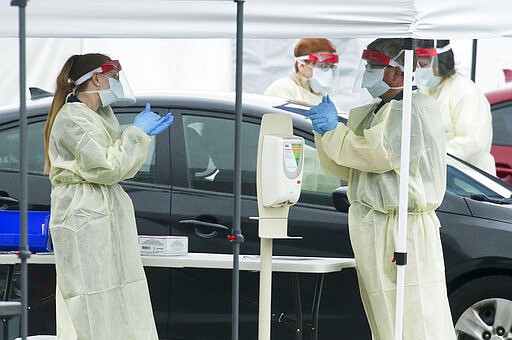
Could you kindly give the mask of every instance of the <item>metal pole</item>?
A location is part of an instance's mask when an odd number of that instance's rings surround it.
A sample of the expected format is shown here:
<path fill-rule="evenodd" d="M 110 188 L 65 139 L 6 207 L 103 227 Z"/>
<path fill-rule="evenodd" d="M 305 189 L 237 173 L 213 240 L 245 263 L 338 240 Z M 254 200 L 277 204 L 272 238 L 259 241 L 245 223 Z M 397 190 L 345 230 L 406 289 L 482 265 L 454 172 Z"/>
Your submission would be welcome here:
<path fill-rule="evenodd" d="M 244 240 L 240 227 L 241 219 L 241 145 L 242 114 L 242 75 L 243 53 L 243 10 L 244 0 L 234 0 L 237 4 L 237 20 L 236 43 L 236 66 L 235 89 L 236 96 L 235 101 L 235 161 L 234 167 L 235 171 L 234 176 L 234 196 L 233 225 L 232 234 L 229 239 L 233 242 L 233 262 L 232 293 L 232 339 L 237 340 L 239 333 L 239 265 L 240 245 Z"/>
<path fill-rule="evenodd" d="M 30 256 L 27 238 L 27 215 L 28 211 L 27 206 L 28 193 L 27 176 L 27 160 L 26 145 L 27 127 L 26 104 L 26 57 L 25 53 L 26 49 L 25 42 L 26 42 L 25 21 L 25 9 L 27 4 L 27 0 L 12 0 L 10 5 L 19 7 L 19 83 L 20 105 L 20 124 L 19 128 L 20 156 L 20 174 L 21 198 L 19 202 L 20 210 L 20 237 L 19 256 L 21 264 L 21 298 L 22 302 L 21 319 L 21 338 L 24 340 L 27 338 L 28 326 L 28 299 L 27 260 Z"/>
<path fill-rule="evenodd" d="M 259 307 L 258 340 L 270 340 L 271 330 L 271 304 L 272 282 L 272 246 L 273 239 L 269 238 L 261 238 L 260 243 L 260 278 L 259 295 L 260 293 L 259 302 Z"/>
<path fill-rule="evenodd" d="M 401 140 L 401 154 L 399 192 L 399 209 L 397 238 L 397 248 L 394 255 L 394 260 L 397 266 L 396 300 L 395 321 L 395 340 L 402 340 L 403 324 L 404 289 L 405 283 L 405 266 L 407 263 L 407 244 L 408 198 L 409 167 L 410 149 L 411 110 L 412 96 L 412 78 L 413 62 L 414 40 L 411 38 L 405 38 L 403 48 L 405 51 L 404 75 L 402 125 Z"/>
<path fill-rule="evenodd" d="M 477 45 L 478 41 L 477 39 L 473 39 L 472 44 L 472 55 L 471 74 L 471 80 L 474 82 L 476 82 L 476 71 L 477 53 Z"/>

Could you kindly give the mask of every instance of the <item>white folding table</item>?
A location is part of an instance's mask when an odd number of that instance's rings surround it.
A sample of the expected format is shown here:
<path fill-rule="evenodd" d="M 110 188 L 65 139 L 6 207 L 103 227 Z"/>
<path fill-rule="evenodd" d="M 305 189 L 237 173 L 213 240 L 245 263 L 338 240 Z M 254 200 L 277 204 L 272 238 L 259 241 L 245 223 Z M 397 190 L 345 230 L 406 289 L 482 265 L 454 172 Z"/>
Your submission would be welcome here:
<path fill-rule="evenodd" d="M 302 339 L 302 312 L 300 300 L 300 290 L 298 278 L 298 274 L 302 273 L 317 274 L 312 311 L 312 324 L 311 329 L 312 339 L 318 339 L 318 319 L 320 300 L 323 287 L 324 274 L 338 272 L 346 268 L 355 268 L 355 260 L 350 258 L 305 257 L 296 256 L 272 256 L 272 272 L 286 272 L 296 274 L 297 303 L 296 304 L 297 320 L 295 320 L 296 332 L 296 340 Z M 233 254 L 201 253 L 191 253 L 187 255 L 166 256 L 150 255 L 142 255 L 142 262 L 145 267 L 188 268 L 221 269 L 233 269 Z M 2 253 L 0 257 L 0 265 L 9 265 L 5 290 L 3 300 L 7 301 L 9 297 L 14 265 L 21 262 L 15 253 Z M 257 255 L 239 255 L 239 269 L 245 271 L 259 271 L 261 258 Z M 28 264 L 39 264 L 44 265 L 55 264 L 54 254 L 49 253 L 32 254 L 28 260 Z M 6 328 L 4 323 L 4 335 Z"/>

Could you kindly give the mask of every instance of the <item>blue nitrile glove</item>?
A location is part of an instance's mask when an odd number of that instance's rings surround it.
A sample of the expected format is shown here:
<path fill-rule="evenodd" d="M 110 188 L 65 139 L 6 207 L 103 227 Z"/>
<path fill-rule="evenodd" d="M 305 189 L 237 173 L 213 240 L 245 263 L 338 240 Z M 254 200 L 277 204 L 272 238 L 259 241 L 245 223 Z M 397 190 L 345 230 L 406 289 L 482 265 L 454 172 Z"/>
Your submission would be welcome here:
<path fill-rule="evenodd" d="M 309 110 L 308 115 L 312 122 L 314 131 L 323 134 L 336 128 L 338 121 L 338 116 L 336 108 L 328 96 L 324 96 L 321 103 L 313 107 Z"/>
<path fill-rule="evenodd" d="M 161 118 L 159 115 L 151 111 L 150 103 L 147 103 L 145 109 L 136 116 L 133 122 L 133 125 L 139 128 L 143 131 L 149 135 L 152 130 L 157 126 Z"/>
<path fill-rule="evenodd" d="M 170 126 L 173 122 L 174 118 L 171 112 L 169 112 L 166 116 L 162 117 L 158 122 L 157 126 L 147 134 L 151 136 L 156 135 L 162 132 Z"/>

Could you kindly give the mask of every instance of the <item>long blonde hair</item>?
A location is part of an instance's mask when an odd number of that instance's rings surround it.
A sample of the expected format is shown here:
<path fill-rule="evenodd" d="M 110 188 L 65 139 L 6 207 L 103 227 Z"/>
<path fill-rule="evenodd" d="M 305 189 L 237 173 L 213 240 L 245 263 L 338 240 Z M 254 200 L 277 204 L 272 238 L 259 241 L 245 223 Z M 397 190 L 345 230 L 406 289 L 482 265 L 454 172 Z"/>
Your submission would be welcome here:
<path fill-rule="evenodd" d="M 44 172 L 48 173 L 50 169 L 51 165 L 48 153 L 51 130 L 57 114 L 65 103 L 67 97 L 75 88 L 75 95 L 81 91 L 86 87 L 87 81 L 75 87 L 75 81 L 88 72 L 89 72 L 100 66 L 104 63 L 111 60 L 108 56 L 97 53 L 90 53 L 92 54 L 76 55 L 71 56 L 65 63 L 56 80 L 56 85 L 54 97 L 47 117 L 44 134 L 45 158 Z"/>

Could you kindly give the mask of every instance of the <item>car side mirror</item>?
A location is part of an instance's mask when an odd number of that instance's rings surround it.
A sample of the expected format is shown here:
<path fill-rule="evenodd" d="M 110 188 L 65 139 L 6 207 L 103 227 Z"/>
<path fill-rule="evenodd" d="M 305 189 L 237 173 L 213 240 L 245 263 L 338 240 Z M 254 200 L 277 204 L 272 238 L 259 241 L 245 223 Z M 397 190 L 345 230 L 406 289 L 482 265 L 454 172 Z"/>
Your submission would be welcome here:
<path fill-rule="evenodd" d="M 332 192 L 332 198 L 333 204 L 336 209 L 337 210 L 346 213 L 348 213 L 348 208 L 349 210 L 350 203 L 347 196 L 348 187 L 347 186 L 343 186 L 338 188 Z"/>
<path fill-rule="evenodd" d="M 31 100 L 35 100 L 48 97 L 52 97 L 53 95 L 53 93 L 52 93 L 36 87 L 29 87 L 29 89 L 31 96 Z"/>

